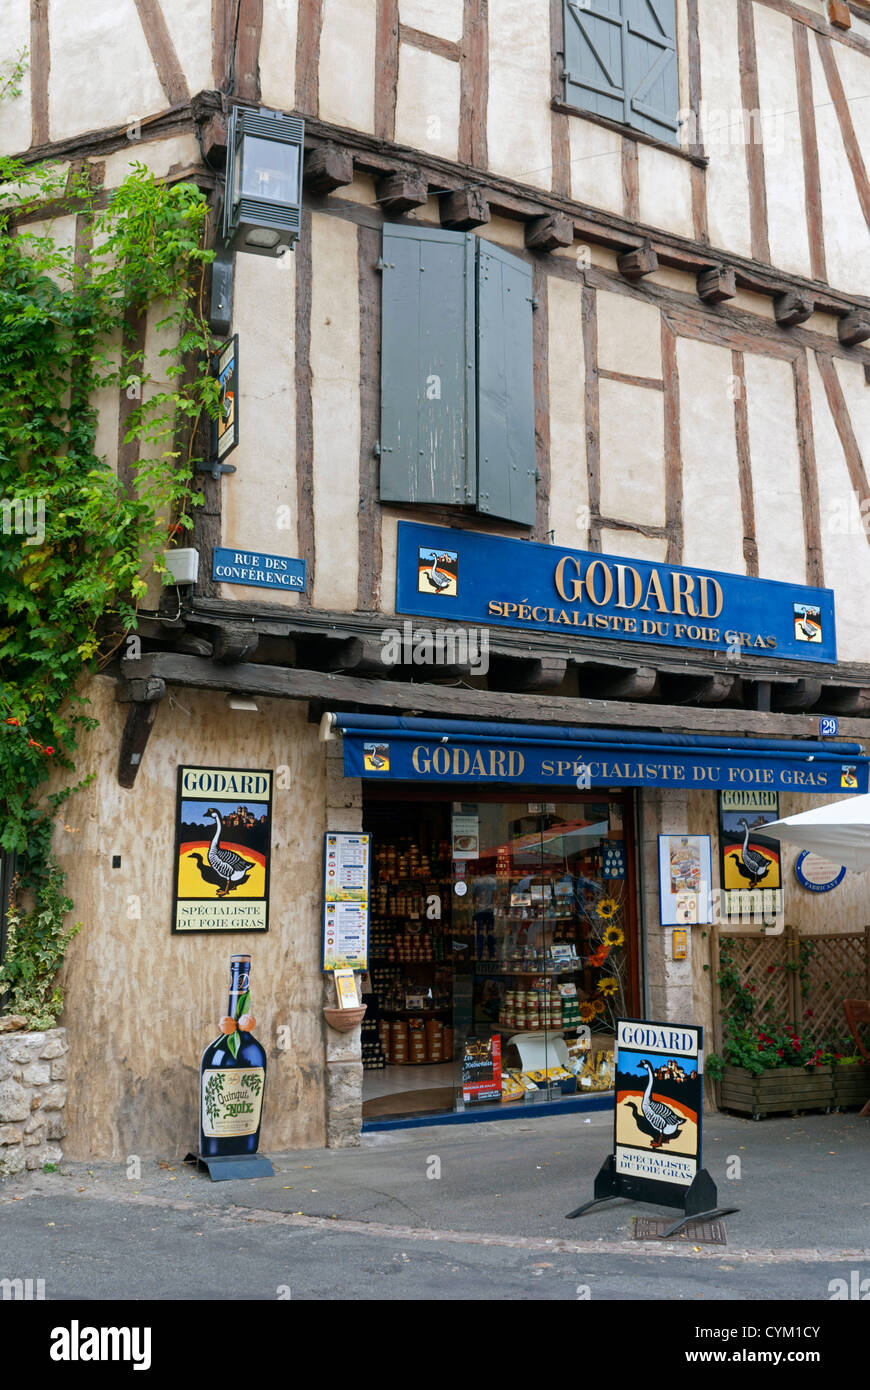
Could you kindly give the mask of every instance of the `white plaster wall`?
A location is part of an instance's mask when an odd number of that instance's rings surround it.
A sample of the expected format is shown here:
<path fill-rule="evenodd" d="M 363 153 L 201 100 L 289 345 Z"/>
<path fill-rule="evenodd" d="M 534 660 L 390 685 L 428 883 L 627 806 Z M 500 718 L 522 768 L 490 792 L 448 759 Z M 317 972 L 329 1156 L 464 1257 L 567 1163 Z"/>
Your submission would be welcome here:
<path fill-rule="evenodd" d="M 803 276 L 811 277 L 811 268 L 805 197 L 804 172 L 796 73 L 793 57 L 792 20 L 757 3 L 754 9 L 760 100 L 763 116 L 763 135 L 770 249 L 773 264 Z"/>
<path fill-rule="evenodd" d="M 744 358 L 759 574 L 762 578 L 798 582 L 806 582 L 806 561 L 793 368 L 790 362 L 749 354 Z"/>
<path fill-rule="evenodd" d="M 596 298 L 598 322 L 598 366 L 608 370 L 660 380 L 662 375 L 661 337 L 661 322 L 659 310 L 654 306 L 620 293 L 599 291 Z"/>
<path fill-rule="evenodd" d="M 702 78 L 702 133 L 705 151 L 711 157 L 707 175 L 708 216 L 712 243 L 751 256 L 748 178 L 742 126 L 734 124 L 734 113 L 742 109 L 738 52 L 737 9 L 735 4 L 707 0 L 699 6 Z"/>
<path fill-rule="evenodd" d="M 548 357 L 550 424 L 550 526 L 554 543 L 584 549 L 588 544 L 588 483 L 586 459 L 584 371 L 582 329 L 582 285 L 553 276 L 548 280 Z"/>
<path fill-rule="evenodd" d="M 358 239 L 356 226 L 325 215 L 312 216 L 312 294 L 310 364 L 312 373 L 313 437 L 313 490 L 315 529 L 315 577 L 312 600 L 315 607 L 348 610 L 357 608 L 360 429 L 360 357 L 359 318 L 356 308 L 359 292 Z"/>
<path fill-rule="evenodd" d="M 550 188 L 552 181 L 552 161 L 550 112 L 551 90 L 551 57 L 549 11 L 545 3 L 529 5 L 528 0 L 499 0 L 489 7 L 489 56 L 490 72 L 487 119 L 488 158 L 491 170 L 539 187 Z"/>
<path fill-rule="evenodd" d="M 827 270 L 829 283 L 852 291 L 870 266 L 870 239 L 845 151 L 836 113 L 831 103 L 827 84 L 815 42 L 811 40 L 810 49 L 819 149 L 820 175 Z M 835 43 L 833 47 L 841 74 L 843 70 L 838 51 L 843 46 Z M 855 113 L 862 104 L 853 102 L 849 109 Z M 864 89 L 870 93 L 870 78 Z"/>
<path fill-rule="evenodd" d="M 323 8 L 319 73 L 320 117 L 325 121 L 370 132 L 374 130 L 374 89 L 376 58 L 376 0 L 330 0 Z"/>
<path fill-rule="evenodd" d="M 191 94 L 204 90 L 212 89 L 215 85 L 212 64 L 212 11 L 211 0 L 162 0 L 161 9 L 181 67 Z M 264 8 L 264 16 L 273 6 L 266 4 Z"/>
<path fill-rule="evenodd" d="M 126 147 L 105 156 L 105 187 L 116 188 L 128 174 L 133 163 L 143 163 L 156 177 L 163 177 L 173 167 L 182 168 L 201 163 L 201 155 L 195 135 L 187 134 L 163 139 L 130 141 Z"/>
<path fill-rule="evenodd" d="M 89 6 L 85 13 L 80 6 L 54 1 L 49 10 L 51 65 L 49 92 L 49 116 L 50 138 L 55 141 L 83 132 L 125 123 L 132 119 L 165 109 L 170 105 L 158 79 L 133 0 L 118 0 L 112 5 Z"/>
<path fill-rule="evenodd" d="M 397 559 L 398 525 L 399 514 L 390 513 L 384 509 L 382 513 L 381 542 L 382 555 L 381 610 L 386 614 L 395 614 Z"/>
<path fill-rule="evenodd" d="M 870 58 L 841 44 L 834 43 L 833 48 L 856 136 L 866 168 L 870 168 Z M 854 219 L 854 229 L 849 231 L 845 228 L 833 227 L 830 234 L 837 239 L 845 273 L 851 278 L 843 281 L 844 288 L 866 294 L 866 284 L 870 270 L 870 232 L 863 218 L 860 222 Z M 826 85 L 821 98 L 817 95 L 816 100 L 830 100 Z M 829 230 L 826 222 L 826 237 Z"/>
<path fill-rule="evenodd" d="M 599 385 L 601 511 L 603 515 L 625 521 L 658 526 L 665 523 L 664 474 L 664 393 L 652 389 L 601 379 Z"/>
<path fill-rule="evenodd" d="M 16 98 L 7 97 L 3 102 L 0 123 L 0 153 L 9 154 L 24 152 L 31 144 L 32 130 L 31 121 L 30 76 L 26 72 L 21 82 L 21 95 Z M 14 61 L 22 50 L 30 48 L 30 9 L 28 0 L 6 0 L 3 10 L 2 60 L 4 67 Z"/>
<path fill-rule="evenodd" d="M 399 0 L 399 17 L 402 24 L 453 42 L 461 42 L 463 27 L 463 0 Z"/>
<path fill-rule="evenodd" d="M 685 159 L 638 142 L 638 172 L 640 221 L 688 237 L 693 237 L 691 166 Z"/>
<path fill-rule="evenodd" d="M 808 353 L 816 459 L 821 503 L 822 553 L 825 585 L 835 590 L 838 659 L 842 661 L 865 661 L 867 657 L 867 595 L 870 591 L 870 552 L 839 438 L 828 405 L 824 387 L 813 354 Z"/>
<path fill-rule="evenodd" d="M 636 531 L 613 528 L 602 528 L 600 534 L 601 551 L 605 554 L 662 563 L 666 561 L 668 542 L 665 538 L 650 537 Z"/>
<path fill-rule="evenodd" d="M 568 116 L 569 128 L 572 197 L 577 201 L 623 214 L 622 164 L 621 160 L 622 138 L 620 134 L 578 117 Z"/>
<path fill-rule="evenodd" d="M 295 107 L 295 76 L 297 49 L 298 8 L 296 3 L 280 4 L 273 0 L 263 5 L 263 26 L 259 57 L 262 104 L 287 112 Z"/>
<path fill-rule="evenodd" d="M 221 545 L 251 552 L 298 556 L 297 521 L 295 355 L 295 256 L 288 254 L 278 260 L 249 254 L 236 256 L 233 329 L 240 337 L 239 445 L 229 460 L 238 470 L 222 480 Z M 221 598 L 249 602 L 256 591 L 247 586 L 221 585 Z M 298 603 L 298 594 L 259 589 L 260 597 L 292 607 Z"/>
<path fill-rule="evenodd" d="M 458 157 L 460 101 L 460 63 L 403 43 L 400 48 L 396 111 L 396 142 L 452 160 Z"/>
<path fill-rule="evenodd" d="M 742 516 L 739 489 L 734 412 L 728 388 L 732 367 L 730 350 L 686 339 L 678 339 L 677 350 L 681 412 L 680 416 L 683 488 L 684 563 L 690 566 L 744 573 Z"/>

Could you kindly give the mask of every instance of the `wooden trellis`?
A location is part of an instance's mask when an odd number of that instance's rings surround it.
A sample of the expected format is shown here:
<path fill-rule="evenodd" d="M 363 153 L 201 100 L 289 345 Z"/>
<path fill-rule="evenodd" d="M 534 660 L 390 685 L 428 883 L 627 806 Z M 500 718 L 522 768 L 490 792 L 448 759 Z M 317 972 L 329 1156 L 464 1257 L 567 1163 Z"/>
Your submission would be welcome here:
<path fill-rule="evenodd" d="M 816 1041 L 846 1031 L 843 1000 L 850 997 L 870 998 L 870 926 L 856 932 L 825 935 L 801 935 L 797 928 L 787 926 L 782 934 L 733 933 L 724 926 L 714 926 L 712 938 L 714 979 L 719 973 L 721 942 L 727 940 L 741 986 L 755 986 L 755 1018 L 762 1022 L 766 1015 L 788 1023 Z M 732 1004 L 733 990 L 715 985 L 714 1029 L 715 1050 L 722 1051 L 723 1019 Z"/>

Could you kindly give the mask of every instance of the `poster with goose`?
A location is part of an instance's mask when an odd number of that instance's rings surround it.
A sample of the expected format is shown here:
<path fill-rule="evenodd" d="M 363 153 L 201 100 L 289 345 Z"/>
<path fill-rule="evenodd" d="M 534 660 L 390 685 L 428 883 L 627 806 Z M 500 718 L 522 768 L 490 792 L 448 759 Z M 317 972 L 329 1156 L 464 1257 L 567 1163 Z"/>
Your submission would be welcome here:
<path fill-rule="evenodd" d="M 181 766 L 178 771 L 173 932 L 268 931 L 268 907 L 271 830 L 272 773 L 268 770 Z"/>
<path fill-rule="evenodd" d="M 698 1027 L 646 1021 L 618 1020 L 615 1062 L 615 1171 L 637 1181 L 661 1182 L 689 1187 L 701 1168 L 701 1137 L 703 1098 L 702 1030 Z M 656 1194 L 645 1195 L 641 1187 L 634 1194 L 656 1202 Z"/>
<path fill-rule="evenodd" d="M 722 915 L 729 918 L 739 916 L 759 921 L 773 920 L 783 912 L 780 841 L 764 834 L 764 827 L 779 818 L 778 793 L 764 790 L 722 790 L 719 794 L 719 835 L 721 863 Z"/>

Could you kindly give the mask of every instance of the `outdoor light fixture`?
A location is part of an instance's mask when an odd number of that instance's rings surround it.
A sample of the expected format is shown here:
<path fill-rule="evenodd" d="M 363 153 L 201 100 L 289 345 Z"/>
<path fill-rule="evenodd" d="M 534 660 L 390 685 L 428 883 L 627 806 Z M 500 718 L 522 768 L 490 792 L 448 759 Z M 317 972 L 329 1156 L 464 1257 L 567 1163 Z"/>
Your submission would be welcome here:
<path fill-rule="evenodd" d="M 280 248 L 293 246 L 299 235 L 301 216 L 304 121 L 275 110 L 237 107 L 230 114 L 227 141 L 226 186 L 223 217 L 223 237 L 226 249 L 276 257 L 283 253 Z"/>

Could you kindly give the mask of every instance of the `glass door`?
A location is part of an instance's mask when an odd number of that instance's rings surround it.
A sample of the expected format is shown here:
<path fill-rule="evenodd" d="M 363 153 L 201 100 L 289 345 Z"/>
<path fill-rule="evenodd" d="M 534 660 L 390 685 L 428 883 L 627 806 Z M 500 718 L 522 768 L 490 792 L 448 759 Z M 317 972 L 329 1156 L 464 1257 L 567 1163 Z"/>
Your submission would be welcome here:
<path fill-rule="evenodd" d="M 604 795 L 576 801 L 454 802 L 451 809 L 452 898 L 451 945 L 453 960 L 454 1082 L 457 1108 L 513 1102 L 540 1103 L 574 1094 L 611 1088 L 614 1018 L 636 1009 L 630 888 L 632 864 L 625 823 L 627 799 Z"/>

